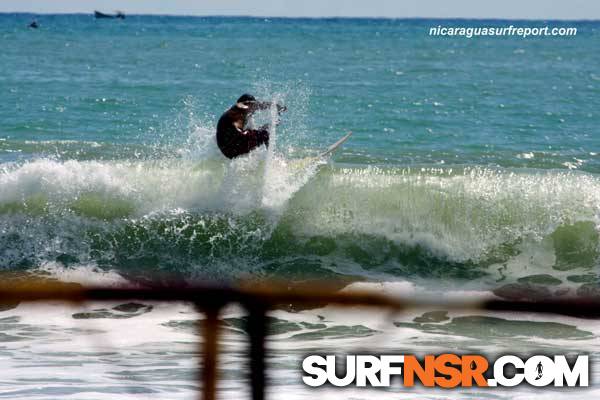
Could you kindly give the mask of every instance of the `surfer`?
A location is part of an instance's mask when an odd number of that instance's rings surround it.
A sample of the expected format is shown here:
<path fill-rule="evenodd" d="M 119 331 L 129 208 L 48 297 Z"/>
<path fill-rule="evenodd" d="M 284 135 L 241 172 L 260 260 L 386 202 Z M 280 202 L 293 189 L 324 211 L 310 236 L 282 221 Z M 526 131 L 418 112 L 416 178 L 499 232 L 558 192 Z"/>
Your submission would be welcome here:
<path fill-rule="evenodd" d="M 268 124 L 256 129 L 252 129 L 247 126 L 249 119 L 256 111 L 270 108 L 273 104 L 270 102 L 257 101 L 255 97 L 249 94 L 243 94 L 234 105 L 221 116 L 218 122 L 216 135 L 218 147 L 225 156 L 231 159 L 247 153 L 264 144 L 268 148 L 269 140 Z M 288 110 L 285 107 L 275 103 L 278 113 Z"/>
<path fill-rule="evenodd" d="M 537 377 L 536 376 L 535 380 L 539 380 L 543 375 L 543 366 L 541 362 L 541 360 L 536 367 Z"/>

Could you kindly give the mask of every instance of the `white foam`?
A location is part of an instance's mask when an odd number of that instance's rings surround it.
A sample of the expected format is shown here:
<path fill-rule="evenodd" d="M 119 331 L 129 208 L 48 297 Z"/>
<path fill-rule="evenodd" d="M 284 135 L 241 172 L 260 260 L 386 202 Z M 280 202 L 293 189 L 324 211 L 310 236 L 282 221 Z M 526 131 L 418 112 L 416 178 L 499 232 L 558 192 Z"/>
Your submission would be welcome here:
<path fill-rule="evenodd" d="M 81 284 L 85 286 L 120 287 L 131 286 L 131 283 L 125 279 L 115 271 L 105 271 L 92 264 L 82 265 L 74 265 L 67 267 L 60 263 L 56 262 L 45 262 L 40 266 L 39 271 L 45 273 L 49 277 L 64 282 L 72 282 Z"/>

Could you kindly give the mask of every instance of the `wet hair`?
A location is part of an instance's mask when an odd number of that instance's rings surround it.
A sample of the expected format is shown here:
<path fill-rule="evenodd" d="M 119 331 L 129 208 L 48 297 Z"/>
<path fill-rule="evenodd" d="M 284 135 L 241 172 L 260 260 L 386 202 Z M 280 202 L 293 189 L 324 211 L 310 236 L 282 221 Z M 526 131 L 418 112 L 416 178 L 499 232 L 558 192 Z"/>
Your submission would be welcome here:
<path fill-rule="evenodd" d="M 237 103 L 241 103 L 251 101 L 256 101 L 256 98 L 253 96 L 249 94 L 243 94 L 237 101 Z"/>

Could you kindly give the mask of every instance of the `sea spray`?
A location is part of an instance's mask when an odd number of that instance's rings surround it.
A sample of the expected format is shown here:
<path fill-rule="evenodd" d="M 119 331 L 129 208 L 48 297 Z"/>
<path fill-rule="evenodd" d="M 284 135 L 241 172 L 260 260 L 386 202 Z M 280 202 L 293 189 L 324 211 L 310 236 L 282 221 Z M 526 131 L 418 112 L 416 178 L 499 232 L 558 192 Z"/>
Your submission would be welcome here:
<path fill-rule="evenodd" d="M 92 262 L 124 271 L 131 268 L 169 271 L 192 277 L 191 270 L 203 271 L 210 277 L 210 265 L 235 264 L 227 273 L 236 276 L 263 269 L 275 272 L 283 267 L 326 274 L 325 269 L 344 274 L 384 274 L 390 277 L 432 276 L 474 277 L 483 274 L 517 275 L 532 271 L 582 273 L 599 264 L 600 244 L 598 237 L 600 182 L 596 175 L 570 172 L 451 167 L 430 169 L 334 167 L 298 168 L 295 162 L 273 156 L 268 177 L 287 191 L 273 207 L 264 207 L 263 174 L 255 174 L 265 162 L 265 148 L 231 162 L 198 164 L 183 160 L 118 163 L 39 160 L 6 169 L 0 175 L 0 245 L 4 250 L 0 258 L 1 268 L 34 267 L 45 262 Z"/>

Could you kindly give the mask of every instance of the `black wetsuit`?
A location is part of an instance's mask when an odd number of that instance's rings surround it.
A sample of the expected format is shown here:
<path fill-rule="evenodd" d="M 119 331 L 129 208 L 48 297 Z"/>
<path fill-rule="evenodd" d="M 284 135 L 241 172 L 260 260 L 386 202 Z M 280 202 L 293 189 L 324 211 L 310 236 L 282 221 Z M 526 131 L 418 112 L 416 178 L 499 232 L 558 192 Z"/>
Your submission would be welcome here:
<path fill-rule="evenodd" d="M 258 129 L 245 129 L 248 119 L 252 113 L 259 109 L 265 109 L 269 107 L 270 103 L 252 102 L 237 103 L 223 114 L 218 122 L 216 135 L 218 147 L 226 157 L 231 159 L 247 153 L 262 145 L 268 146 L 269 142 L 269 133 L 265 126 Z"/>

